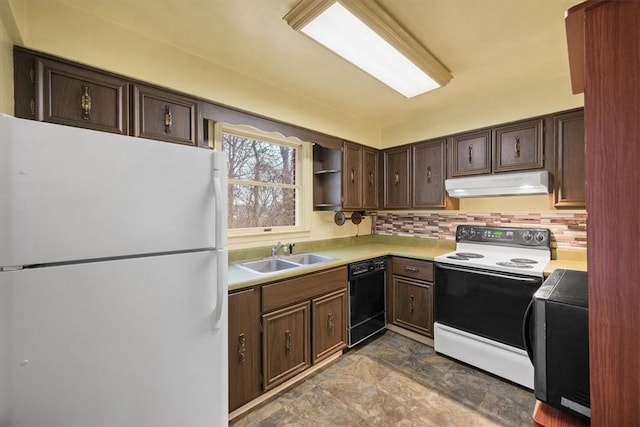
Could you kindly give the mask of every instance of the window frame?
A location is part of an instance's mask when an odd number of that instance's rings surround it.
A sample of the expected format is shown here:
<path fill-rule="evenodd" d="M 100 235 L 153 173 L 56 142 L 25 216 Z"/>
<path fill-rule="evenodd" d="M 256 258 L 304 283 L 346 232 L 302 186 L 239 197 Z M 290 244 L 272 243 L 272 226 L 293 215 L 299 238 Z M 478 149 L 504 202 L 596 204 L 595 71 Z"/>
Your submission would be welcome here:
<path fill-rule="evenodd" d="M 255 227 L 239 228 L 228 228 L 228 238 L 254 241 L 265 240 L 272 241 L 274 236 L 281 235 L 289 237 L 307 236 L 310 232 L 310 208 L 312 201 L 311 152 L 312 143 L 304 141 L 294 136 L 287 137 L 278 132 L 266 132 L 250 126 L 242 125 L 233 125 L 219 122 L 214 124 L 214 141 L 213 146 L 215 150 L 223 152 L 223 134 L 226 133 L 279 145 L 287 146 L 295 149 L 295 184 L 273 184 L 273 186 L 281 188 L 294 188 L 296 195 L 295 220 L 297 225 L 289 226 Z M 250 185 L 255 182 L 265 183 L 261 181 L 253 181 L 229 179 L 227 186 L 233 184 Z"/>

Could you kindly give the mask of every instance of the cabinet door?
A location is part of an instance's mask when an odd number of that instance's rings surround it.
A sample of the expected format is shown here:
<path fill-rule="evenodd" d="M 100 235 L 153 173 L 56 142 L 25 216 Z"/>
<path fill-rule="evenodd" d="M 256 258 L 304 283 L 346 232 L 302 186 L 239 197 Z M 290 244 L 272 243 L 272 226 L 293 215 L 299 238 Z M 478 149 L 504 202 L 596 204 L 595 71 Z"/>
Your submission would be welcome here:
<path fill-rule="evenodd" d="M 229 369 L 229 408 L 230 412 L 250 401 L 260 393 L 260 375 L 259 316 L 258 308 L 259 304 L 259 291 L 254 288 L 230 294 L 228 298 L 229 320 L 229 347 L 228 351 Z"/>
<path fill-rule="evenodd" d="M 198 133 L 198 104 L 197 100 L 150 87 L 134 85 L 134 136 L 170 142 L 196 146 L 200 139 Z"/>
<path fill-rule="evenodd" d="M 354 144 L 345 142 L 344 146 L 343 167 L 343 209 L 362 209 L 362 196 L 363 175 L 362 177 L 363 166 L 362 162 L 363 150 L 361 146 Z"/>
<path fill-rule="evenodd" d="M 544 121 L 539 119 L 496 128 L 493 132 L 494 142 L 494 161 L 493 168 L 494 172 L 502 172 L 531 169 L 538 169 L 542 168 L 544 164 L 543 150 L 544 134 Z"/>
<path fill-rule="evenodd" d="M 445 140 L 438 140 L 440 141 L 429 142 L 418 144 L 413 146 L 413 186 L 413 207 L 418 208 L 442 208 L 446 207 L 446 197 L 444 185 L 445 175 L 446 171 L 445 166 Z"/>
<path fill-rule="evenodd" d="M 301 372 L 310 366 L 310 301 L 282 309 L 262 316 L 263 322 L 263 363 L 264 389 L 268 390 Z"/>
<path fill-rule="evenodd" d="M 129 134 L 129 85 L 127 81 L 112 76 L 41 58 L 36 58 L 36 94 L 35 116 L 36 120 L 121 134 Z"/>
<path fill-rule="evenodd" d="M 378 161 L 378 150 L 363 148 L 363 187 L 362 191 L 363 197 L 362 207 L 365 209 L 378 209 L 378 196 L 379 192 L 378 181 L 379 177 L 378 170 L 379 166 Z"/>
<path fill-rule="evenodd" d="M 429 337 L 433 337 L 433 291 L 431 283 L 413 280 L 394 275 L 392 280 L 393 282 L 393 323 L 399 326 Z"/>
<path fill-rule="evenodd" d="M 450 138 L 451 166 L 451 176 L 456 177 L 470 175 L 491 173 L 491 158 L 490 154 L 491 144 L 491 134 L 489 130 L 485 131 L 469 133 L 454 136 Z"/>
<path fill-rule="evenodd" d="M 411 148 L 407 146 L 391 149 L 384 151 L 384 208 L 410 208 L 410 158 Z"/>
<path fill-rule="evenodd" d="M 584 208 L 586 206 L 585 165 L 584 118 L 584 110 L 565 114 L 554 117 L 554 123 L 556 143 L 556 163 L 554 200 L 556 207 Z"/>
<path fill-rule="evenodd" d="M 312 344 L 313 364 L 345 348 L 347 340 L 346 319 L 347 306 L 346 301 L 346 290 L 342 290 L 325 296 L 313 299 L 312 304 L 313 325 Z"/>

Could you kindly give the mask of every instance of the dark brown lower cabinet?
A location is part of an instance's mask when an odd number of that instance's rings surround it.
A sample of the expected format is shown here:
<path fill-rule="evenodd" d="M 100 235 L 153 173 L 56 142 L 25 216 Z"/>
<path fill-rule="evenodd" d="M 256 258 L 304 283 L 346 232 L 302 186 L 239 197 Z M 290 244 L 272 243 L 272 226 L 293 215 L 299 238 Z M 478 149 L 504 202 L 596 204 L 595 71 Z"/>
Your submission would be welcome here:
<path fill-rule="evenodd" d="M 312 300 L 313 326 L 312 342 L 313 358 L 313 364 L 346 347 L 347 338 L 346 335 L 347 297 L 346 290 L 341 290 Z"/>
<path fill-rule="evenodd" d="M 429 283 L 398 276 L 393 276 L 393 323 L 399 326 L 430 337 L 433 337 L 433 292 L 432 285 Z"/>
<path fill-rule="evenodd" d="M 259 292 L 258 287 L 230 294 L 228 298 L 229 316 L 229 347 L 228 351 L 229 369 L 229 412 L 234 410 L 258 396 L 261 392 L 260 375 Z"/>
<path fill-rule="evenodd" d="M 310 366 L 310 351 L 309 347 L 310 337 L 310 302 L 306 301 L 262 316 L 263 320 L 263 363 L 264 389 L 268 390 L 301 372 Z"/>

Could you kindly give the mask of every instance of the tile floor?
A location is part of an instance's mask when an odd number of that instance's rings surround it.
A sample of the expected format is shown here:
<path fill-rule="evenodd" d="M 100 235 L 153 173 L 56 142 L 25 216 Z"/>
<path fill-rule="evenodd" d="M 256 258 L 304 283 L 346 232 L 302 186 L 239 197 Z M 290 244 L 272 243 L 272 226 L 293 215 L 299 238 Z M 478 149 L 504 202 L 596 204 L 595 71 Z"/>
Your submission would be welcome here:
<path fill-rule="evenodd" d="M 352 350 L 335 362 L 246 414 L 232 421 L 230 425 L 235 427 L 248 426 L 502 426 L 534 426 L 531 416 L 535 401 L 532 392 L 436 354 L 432 348 L 387 330 L 384 335 Z"/>

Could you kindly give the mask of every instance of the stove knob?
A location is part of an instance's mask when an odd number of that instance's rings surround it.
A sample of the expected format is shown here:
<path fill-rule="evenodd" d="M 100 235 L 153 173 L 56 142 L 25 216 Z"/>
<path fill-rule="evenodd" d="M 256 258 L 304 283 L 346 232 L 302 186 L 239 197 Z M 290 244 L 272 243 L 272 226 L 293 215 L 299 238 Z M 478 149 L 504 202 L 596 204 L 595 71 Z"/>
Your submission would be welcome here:
<path fill-rule="evenodd" d="M 471 228 L 469 231 L 469 235 L 470 237 L 474 237 L 476 234 L 476 233 L 475 229 Z"/>
<path fill-rule="evenodd" d="M 544 242 L 546 238 L 544 234 L 542 233 L 537 233 L 535 236 L 536 241 L 540 243 Z"/>
<path fill-rule="evenodd" d="M 528 242 L 530 242 L 533 238 L 533 236 L 531 232 L 527 231 L 523 234 L 523 239 Z"/>
<path fill-rule="evenodd" d="M 460 229 L 460 233 L 459 233 L 461 237 L 465 237 L 467 235 L 467 231 L 468 232 L 466 227 L 464 227 Z"/>

